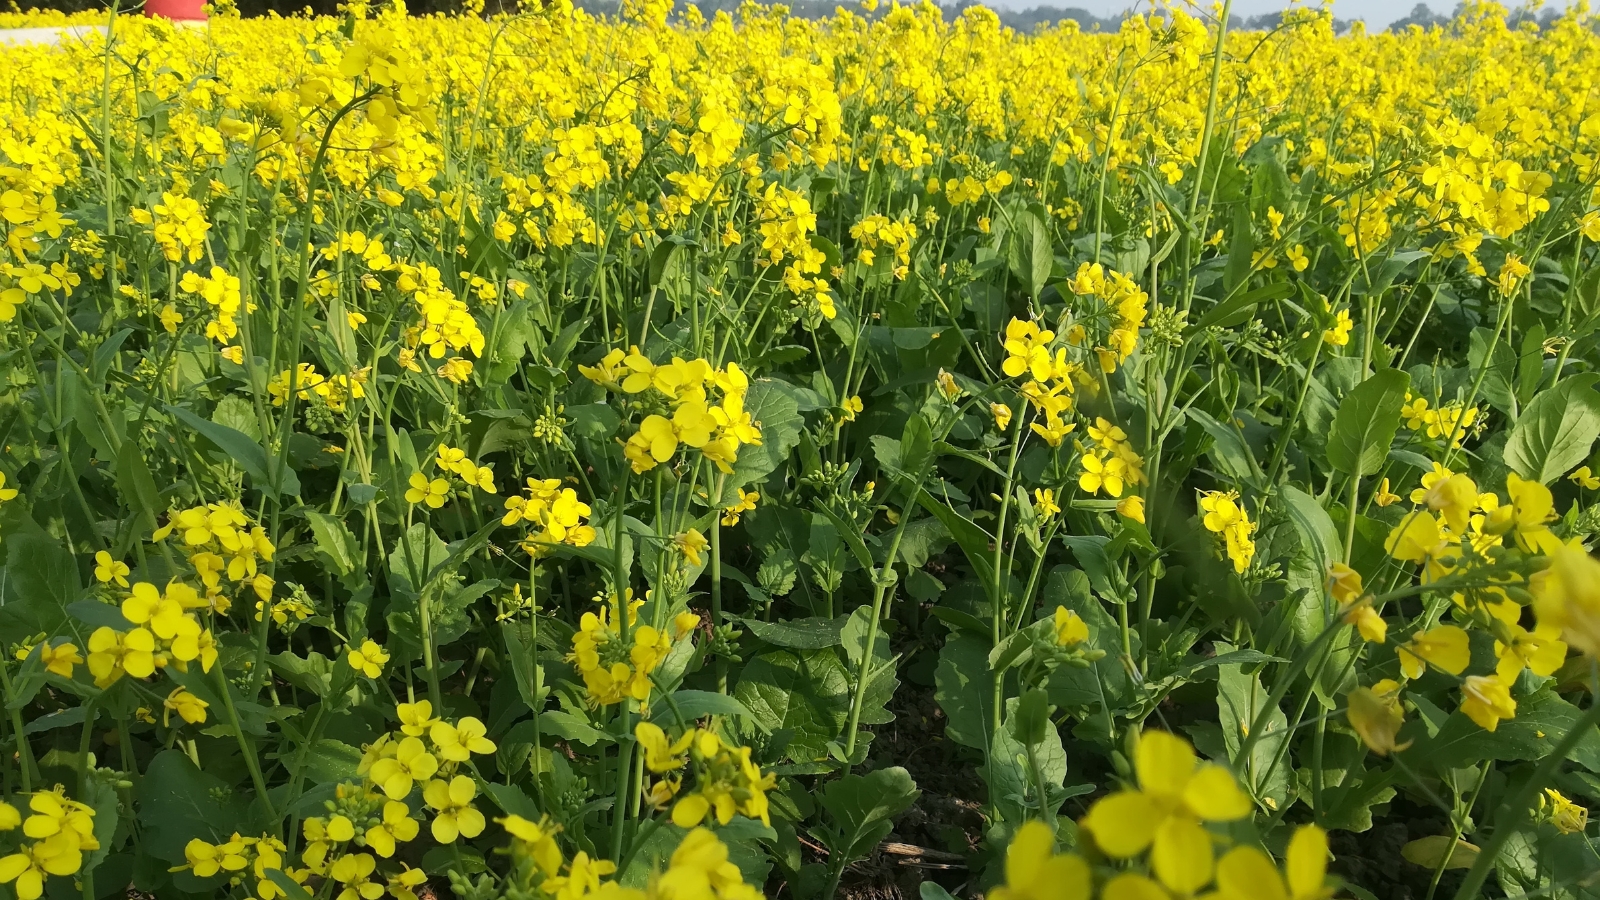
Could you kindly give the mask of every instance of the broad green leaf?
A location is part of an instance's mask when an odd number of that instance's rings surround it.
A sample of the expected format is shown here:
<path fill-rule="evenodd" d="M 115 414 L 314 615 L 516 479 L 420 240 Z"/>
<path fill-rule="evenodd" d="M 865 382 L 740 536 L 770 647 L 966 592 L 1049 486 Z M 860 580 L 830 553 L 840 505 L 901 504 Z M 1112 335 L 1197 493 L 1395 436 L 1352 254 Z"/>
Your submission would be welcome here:
<path fill-rule="evenodd" d="M 831 620 L 819 617 L 769 622 L 748 618 L 734 618 L 746 626 L 757 638 L 779 647 L 803 650 L 816 650 L 836 646 L 840 643 L 842 631 L 847 618 L 842 616 Z"/>
<path fill-rule="evenodd" d="M 1055 708 L 1049 704 L 1047 694 L 1043 689 L 1035 688 L 1025 693 L 1020 697 L 1007 725 L 1011 737 L 1023 746 L 1034 746 L 1042 743 L 1048 730 L 1054 730 L 1050 717 Z"/>
<path fill-rule="evenodd" d="M 993 676 L 989 670 L 987 644 L 979 638 L 966 634 L 957 634 L 947 640 L 940 652 L 939 662 L 935 671 L 935 699 L 945 714 L 945 734 L 951 740 L 974 749 L 987 750 L 993 715 Z"/>
<path fill-rule="evenodd" d="M 703 690 L 679 690 L 671 695 L 672 704 L 667 704 L 664 700 L 658 701 L 653 717 L 658 720 L 672 716 L 674 706 L 678 715 L 690 722 L 710 716 L 737 716 L 753 720 L 752 713 L 745 705 L 733 696 Z"/>
<path fill-rule="evenodd" d="M 750 710 L 752 720 L 767 732 L 788 729 L 793 733 L 784 753 L 795 762 L 814 762 L 828 758 L 827 742 L 837 739 L 846 721 L 850 699 L 848 676 L 837 655 L 828 649 L 806 651 L 775 651 L 757 656 L 744 667 L 733 695 Z"/>
<path fill-rule="evenodd" d="M 1348 475 L 1363 476 L 1377 472 L 1386 458 L 1400 421 L 1400 412 L 1410 385 L 1410 376 L 1401 370 L 1387 369 L 1376 373 L 1355 387 L 1340 403 L 1328 441 L 1327 450 L 1329 462 L 1335 469 Z"/>
<path fill-rule="evenodd" d="M 1518 700 L 1515 717 L 1500 721 L 1494 732 L 1486 731 L 1460 712 L 1452 713 L 1432 739 L 1418 740 L 1405 754 L 1405 758 L 1443 770 L 1486 760 L 1537 760 L 1549 754 L 1581 717 L 1582 712 L 1550 689 L 1546 688 Z M 1600 772 L 1600 729 L 1592 728 L 1582 737 L 1570 756 L 1571 761 L 1593 772 Z"/>
<path fill-rule="evenodd" d="M 737 489 L 760 483 L 787 462 L 799 440 L 804 423 L 793 387 L 785 382 L 769 379 L 760 379 L 751 383 L 745 398 L 745 408 L 753 420 L 761 424 L 762 444 L 741 446 L 731 472 L 724 479 L 718 506 L 727 507 L 737 502 Z"/>
<path fill-rule="evenodd" d="M 316 547 L 327 563 L 331 565 L 337 575 L 344 576 L 356 570 L 360 560 L 359 544 L 340 518 L 307 508 L 306 514 L 312 530 Z"/>
<path fill-rule="evenodd" d="M 1281 762 L 1273 769 L 1274 761 L 1290 737 L 1287 717 L 1280 707 L 1269 712 L 1262 734 L 1254 742 L 1248 766 L 1239 756 L 1245 736 L 1266 705 L 1268 693 L 1260 681 L 1259 674 L 1245 674 L 1243 665 L 1236 663 L 1218 666 L 1218 713 L 1225 747 L 1236 773 L 1248 772 L 1258 782 L 1244 786 L 1254 796 L 1271 799 L 1281 807 L 1289 801 L 1289 764 Z M 1231 649 L 1219 642 L 1217 650 L 1227 653 Z"/>
<path fill-rule="evenodd" d="M 1534 397 L 1512 427 L 1504 452 L 1504 462 L 1524 478 L 1548 485 L 1585 460 L 1600 432 L 1600 393 L 1593 388 L 1600 375 L 1589 373 L 1571 377 Z"/>
<path fill-rule="evenodd" d="M 829 784 L 819 799 L 830 817 L 829 850 L 849 860 L 864 859 L 893 828 L 893 819 L 909 808 L 921 794 L 909 773 L 903 768 L 896 766 L 876 770 L 866 775 L 847 775 Z"/>
<path fill-rule="evenodd" d="M 133 514 L 142 534 L 153 532 L 158 526 L 158 520 L 163 511 L 159 492 L 140 448 L 134 440 L 123 441 L 117 456 L 116 480 L 123 500 Z"/>
<path fill-rule="evenodd" d="M 300 496 L 301 487 L 296 473 L 284 464 L 280 469 L 278 457 L 270 458 L 262 445 L 240 431 L 205 419 L 188 410 L 168 404 L 163 408 L 185 426 L 201 435 L 232 461 L 236 463 L 249 475 L 256 488 L 267 494 L 275 493 L 273 477 L 277 477 L 277 489 L 286 495 Z"/>

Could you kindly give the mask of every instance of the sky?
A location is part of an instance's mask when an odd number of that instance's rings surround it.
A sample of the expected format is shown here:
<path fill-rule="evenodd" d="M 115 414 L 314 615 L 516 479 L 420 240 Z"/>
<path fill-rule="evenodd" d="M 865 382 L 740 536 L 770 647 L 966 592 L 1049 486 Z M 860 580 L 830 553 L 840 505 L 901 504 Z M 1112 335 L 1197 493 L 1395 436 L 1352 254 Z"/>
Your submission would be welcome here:
<path fill-rule="evenodd" d="M 1333 0 L 1333 14 L 1340 18 L 1365 20 L 1370 28 L 1383 27 L 1396 20 L 1406 17 L 1419 0 Z M 998 8 L 1018 10 L 1039 6 L 1078 7 L 1098 16 L 1105 17 L 1116 14 L 1134 5 L 1134 0 L 986 0 L 986 4 Z M 1281 10 L 1286 6 L 1284 0 L 1234 0 L 1232 9 L 1234 14 L 1243 17 Z M 1455 0 L 1432 0 L 1426 4 L 1437 13 L 1448 15 L 1456 6 Z M 1500 0 L 1507 6 L 1517 6 L 1516 0 Z"/>

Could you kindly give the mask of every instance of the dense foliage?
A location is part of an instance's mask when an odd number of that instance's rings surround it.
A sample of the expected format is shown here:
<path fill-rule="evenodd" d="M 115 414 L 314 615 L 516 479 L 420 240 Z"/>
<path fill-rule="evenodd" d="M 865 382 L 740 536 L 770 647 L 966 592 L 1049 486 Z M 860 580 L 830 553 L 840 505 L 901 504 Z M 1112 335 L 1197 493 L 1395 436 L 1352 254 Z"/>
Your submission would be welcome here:
<path fill-rule="evenodd" d="M 828 898 L 883 877 L 882 841 L 919 865 L 889 887 L 944 898 L 1595 896 L 1596 853 L 1584 803 L 1600 800 L 1600 565 L 1584 549 L 1600 528 L 1600 340 L 1600 40 L 1585 9 L 1512 29 L 1499 7 L 1473 7 L 1444 30 L 1335 37 L 1327 12 L 1290 11 L 1274 30 L 1229 33 L 1179 10 L 1128 19 L 1114 36 L 1062 26 L 1019 37 L 979 7 L 946 22 L 931 4 L 809 22 L 754 5 L 709 19 L 651 0 L 600 20 L 562 3 L 486 20 L 352 6 L 340 18 L 214 18 L 206 30 L 99 13 L 110 34 L 0 51 L 0 373 L 0 685 L 4 691 L 0 881 L 18 896 L 338 898 Z"/>

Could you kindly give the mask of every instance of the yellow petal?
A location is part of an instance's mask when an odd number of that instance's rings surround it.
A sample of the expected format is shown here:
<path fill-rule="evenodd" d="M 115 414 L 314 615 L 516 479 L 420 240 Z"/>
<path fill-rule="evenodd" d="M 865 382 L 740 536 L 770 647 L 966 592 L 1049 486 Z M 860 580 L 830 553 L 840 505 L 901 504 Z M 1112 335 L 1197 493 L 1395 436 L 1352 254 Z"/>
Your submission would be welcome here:
<path fill-rule="evenodd" d="M 1211 881 L 1213 866 L 1213 849 L 1210 835 L 1199 822 L 1186 816 L 1170 816 L 1156 829 L 1150 859 L 1152 869 L 1162 883 L 1175 892 L 1192 893 Z"/>
<path fill-rule="evenodd" d="M 1281 876 L 1272 862 L 1261 850 L 1250 846 L 1241 846 L 1233 849 L 1218 861 L 1216 875 L 1218 888 L 1224 897 L 1234 900 L 1288 900 L 1289 896 Z"/>
<path fill-rule="evenodd" d="M 1251 800 L 1238 786 L 1231 772 L 1221 765 L 1208 764 L 1201 767 L 1185 786 L 1183 794 L 1185 804 L 1200 818 L 1210 821 L 1231 821 L 1247 816 L 1251 810 Z"/>
<path fill-rule="evenodd" d="M 1092 833 L 1098 846 L 1108 855 L 1114 857 L 1128 857 L 1140 853 L 1151 843 L 1161 815 L 1150 798 L 1137 791 L 1123 791 L 1098 800 L 1086 816 L 1085 823 Z"/>
<path fill-rule="evenodd" d="M 1314 825 L 1304 825 L 1296 830 L 1287 849 L 1285 864 L 1290 892 L 1296 897 L 1308 897 L 1316 895 L 1323 887 L 1326 874 L 1328 851 L 1328 841 L 1325 831 Z"/>
<path fill-rule="evenodd" d="M 1145 791 L 1157 795 L 1176 796 L 1182 793 L 1194 770 L 1197 758 L 1188 742 L 1167 732 L 1153 730 L 1142 732 L 1136 752 L 1136 768 L 1141 788 Z"/>
<path fill-rule="evenodd" d="M 1035 820 L 1024 824 L 1015 834 L 1007 850 L 1005 868 L 1007 884 L 1020 885 L 1031 883 L 1053 851 L 1055 838 L 1049 827 L 1042 822 Z"/>

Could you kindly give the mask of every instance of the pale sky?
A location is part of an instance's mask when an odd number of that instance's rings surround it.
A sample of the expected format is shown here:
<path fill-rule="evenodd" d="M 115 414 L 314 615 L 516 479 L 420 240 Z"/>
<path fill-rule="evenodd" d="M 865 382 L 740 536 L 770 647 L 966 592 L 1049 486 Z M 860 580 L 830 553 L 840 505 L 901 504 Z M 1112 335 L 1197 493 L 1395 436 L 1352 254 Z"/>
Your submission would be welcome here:
<path fill-rule="evenodd" d="M 1337 18 L 1364 19 L 1370 30 L 1385 27 L 1390 23 L 1407 16 L 1419 0 L 1334 0 L 1333 11 Z M 1018 10 L 1041 6 L 1074 7 L 1082 8 L 1097 16 L 1108 17 L 1134 6 L 1134 0 L 985 0 L 985 4 L 998 8 Z M 1232 9 L 1235 15 L 1247 17 L 1280 10 L 1286 6 L 1284 0 L 1234 0 Z M 1437 13 L 1447 15 L 1457 6 L 1454 0 L 1430 0 L 1426 4 Z M 1502 0 L 1508 7 L 1518 6 L 1516 0 Z M 1564 6 L 1564 3 L 1554 2 L 1546 5 Z"/>

